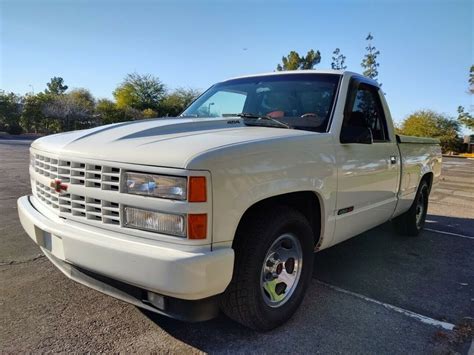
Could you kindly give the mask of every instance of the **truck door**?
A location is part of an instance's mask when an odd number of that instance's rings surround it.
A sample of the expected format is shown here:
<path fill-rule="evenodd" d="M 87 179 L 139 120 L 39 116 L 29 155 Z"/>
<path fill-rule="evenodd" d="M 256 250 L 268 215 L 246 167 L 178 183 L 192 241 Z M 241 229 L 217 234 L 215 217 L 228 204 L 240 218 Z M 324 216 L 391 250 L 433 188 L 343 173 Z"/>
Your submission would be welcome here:
<path fill-rule="evenodd" d="M 339 242 L 385 222 L 391 217 L 396 206 L 400 174 L 399 152 L 394 133 L 388 129 L 386 116 L 380 95 L 384 95 L 377 86 L 353 78 L 350 84 L 344 112 L 343 123 L 341 129 L 340 144 L 336 144 L 336 150 L 338 174 L 338 189 L 335 216 L 336 220 L 335 237 L 334 242 Z M 365 139 L 357 138 L 357 132 L 367 132 Z"/>

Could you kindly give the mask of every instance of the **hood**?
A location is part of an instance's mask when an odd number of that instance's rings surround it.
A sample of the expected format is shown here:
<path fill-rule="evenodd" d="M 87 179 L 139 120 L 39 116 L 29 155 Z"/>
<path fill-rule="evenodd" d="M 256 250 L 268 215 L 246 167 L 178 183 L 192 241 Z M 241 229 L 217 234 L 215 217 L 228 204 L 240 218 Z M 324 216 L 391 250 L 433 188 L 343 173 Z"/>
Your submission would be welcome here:
<path fill-rule="evenodd" d="M 266 127 L 245 126 L 241 119 L 205 118 L 193 119 L 175 118 L 173 119 L 155 119 L 127 122 L 103 126 L 91 129 L 57 134 L 41 138 L 33 142 L 32 147 L 36 149 L 70 157 L 78 157 L 137 164 L 179 168 L 186 168 L 189 161 L 203 153 L 226 146 L 267 139 L 307 134 L 308 132 L 290 129 Z"/>

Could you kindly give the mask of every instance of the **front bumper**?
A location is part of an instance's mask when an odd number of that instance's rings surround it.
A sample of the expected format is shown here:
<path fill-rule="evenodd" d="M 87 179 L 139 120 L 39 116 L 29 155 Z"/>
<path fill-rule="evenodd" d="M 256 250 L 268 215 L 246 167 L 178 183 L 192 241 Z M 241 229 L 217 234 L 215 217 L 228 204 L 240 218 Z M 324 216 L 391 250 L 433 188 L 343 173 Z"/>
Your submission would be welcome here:
<path fill-rule="evenodd" d="M 181 246 L 164 246 L 155 244 L 119 233 L 88 226 L 72 225 L 63 220 L 54 221 L 37 210 L 33 205 L 30 199 L 35 197 L 24 196 L 17 200 L 20 221 L 27 234 L 38 244 L 52 262 L 68 277 L 100 291 L 150 310 L 158 311 L 135 296 L 130 300 L 130 292 L 123 292 L 123 288 L 116 285 L 129 285 L 135 290 L 149 291 L 166 296 L 170 300 L 199 300 L 208 299 L 223 292 L 231 280 L 235 253 L 230 248 L 211 251 L 203 251 L 195 252 L 180 250 Z M 167 313 L 165 309 L 158 313 Z"/>

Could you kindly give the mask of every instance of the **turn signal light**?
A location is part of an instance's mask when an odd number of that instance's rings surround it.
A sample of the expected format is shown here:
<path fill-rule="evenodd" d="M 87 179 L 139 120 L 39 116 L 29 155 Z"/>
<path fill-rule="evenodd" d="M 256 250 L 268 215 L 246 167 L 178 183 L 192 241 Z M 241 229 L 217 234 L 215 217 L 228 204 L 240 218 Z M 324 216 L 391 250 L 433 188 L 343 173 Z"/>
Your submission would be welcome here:
<path fill-rule="evenodd" d="M 189 192 L 188 201 L 191 202 L 206 202 L 207 200 L 206 182 L 206 178 L 204 177 L 192 176 L 189 179 Z"/>
<path fill-rule="evenodd" d="M 207 214 L 188 214 L 188 239 L 206 239 L 207 235 Z"/>

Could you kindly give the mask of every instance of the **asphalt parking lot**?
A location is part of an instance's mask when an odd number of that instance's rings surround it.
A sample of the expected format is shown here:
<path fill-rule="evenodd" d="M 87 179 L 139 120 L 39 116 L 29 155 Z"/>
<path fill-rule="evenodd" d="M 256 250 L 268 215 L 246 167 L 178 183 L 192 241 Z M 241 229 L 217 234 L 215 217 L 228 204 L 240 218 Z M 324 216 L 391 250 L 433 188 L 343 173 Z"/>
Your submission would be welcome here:
<path fill-rule="evenodd" d="M 97 352 L 101 351 L 126 352 L 159 351 L 184 352 L 347 353 L 468 353 L 472 342 L 474 309 L 474 160 L 446 158 L 443 164 L 443 181 L 431 197 L 426 229 L 420 237 L 410 238 L 397 236 L 388 223 L 332 248 L 317 254 L 313 280 L 302 306 L 293 318 L 286 325 L 267 333 L 256 333 L 234 323 L 223 316 L 207 322 L 191 324 L 144 313 L 135 307 L 101 294 L 69 280 L 48 261 L 21 228 L 17 215 L 16 198 L 30 192 L 28 173 L 28 142 L 0 140 L 0 352 Z"/>

